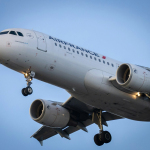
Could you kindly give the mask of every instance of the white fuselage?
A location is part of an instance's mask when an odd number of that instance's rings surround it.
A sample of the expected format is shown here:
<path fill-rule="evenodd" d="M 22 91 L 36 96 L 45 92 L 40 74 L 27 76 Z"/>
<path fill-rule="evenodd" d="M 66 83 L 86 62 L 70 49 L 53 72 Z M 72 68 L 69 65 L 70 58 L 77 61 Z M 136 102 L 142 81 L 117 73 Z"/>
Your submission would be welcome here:
<path fill-rule="evenodd" d="M 123 63 L 92 52 L 84 49 L 63 41 L 56 39 L 52 37 L 32 30 L 18 29 L 8 29 L 7 31 L 19 31 L 23 33 L 23 37 L 15 35 L 5 34 L 0 36 L 0 62 L 4 65 L 12 69 L 24 74 L 30 70 L 35 72 L 35 78 L 40 80 L 60 87 L 65 89 L 73 96 L 79 100 L 100 109 L 119 115 L 123 117 L 135 120 L 146 121 L 150 121 L 150 100 L 145 100 L 141 97 L 138 97 L 134 94 L 129 94 L 121 91 L 116 88 L 109 82 L 109 78 L 115 76 L 119 65 Z"/>

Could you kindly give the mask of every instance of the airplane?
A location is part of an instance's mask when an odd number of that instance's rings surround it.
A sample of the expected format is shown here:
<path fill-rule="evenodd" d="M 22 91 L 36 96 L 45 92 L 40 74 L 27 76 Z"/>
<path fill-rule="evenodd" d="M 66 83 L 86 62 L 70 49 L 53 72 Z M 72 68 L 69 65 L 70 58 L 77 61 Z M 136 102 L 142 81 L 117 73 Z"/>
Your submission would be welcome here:
<path fill-rule="evenodd" d="M 31 136 L 39 141 L 41 145 L 43 145 L 43 141 L 58 134 L 62 137 L 70 140 L 70 135 L 80 129 L 88 133 L 87 126 L 88 126 L 94 123 L 98 125 L 99 129 L 99 133 L 94 136 L 94 141 L 96 145 L 101 146 L 105 143 L 111 142 L 112 138 L 111 134 L 107 131 L 103 131 L 103 125 L 108 126 L 107 122 L 113 120 L 126 118 L 139 121 L 143 121 L 150 122 L 150 68 L 132 64 L 120 62 L 103 55 L 91 51 L 75 45 L 53 37 L 36 31 L 18 28 L 14 28 L 10 29 L 7 29 L 0 32 L 0 63 L 5 66 L 18 72 L 24 75 L 28 86 L 22 89 L 22 93 L 25 97 L 33 93 L 31 86 L 33 78 L 55 85 L 64 89 L 72 96 L 64 103 L 50 100 L 38 99 L 33 101 L 30 107 L 30 115 L 33 120 L 43 125 L 38 131 Z"/>

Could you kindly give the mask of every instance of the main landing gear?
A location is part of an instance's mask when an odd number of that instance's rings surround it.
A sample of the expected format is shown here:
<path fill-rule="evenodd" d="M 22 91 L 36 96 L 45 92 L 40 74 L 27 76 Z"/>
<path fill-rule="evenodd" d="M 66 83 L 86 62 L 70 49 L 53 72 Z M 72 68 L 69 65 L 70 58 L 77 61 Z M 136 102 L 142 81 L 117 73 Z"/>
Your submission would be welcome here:
<path fill-rule="evenodd" d="M 31 82 L 35 75 L 35 72 L 31 71 L 32 72 L 25 73 L 24 76 L 26 79 L 27 83 L 27 87 L 22 89 L 22 94 L 25 96 L 31 95 L 33 92 L 32 88 L 30 87 L 32 83 L 33 82 Z"/>
<path fill-rule="evenodd" d="M 99 113 L 95 113 L 97 114 L 98 121 L 99 119 L 98 125 L 100 129 L 100 133 L 95 135 L 94 137 L 94 141 L 97 146 L 101 146 L 105 143 L 109 143 L 110 142 L 112 138 L 110 133 L 107 131 L 103 131 L 102 118 L 102 112 L 101 109 Z"/>

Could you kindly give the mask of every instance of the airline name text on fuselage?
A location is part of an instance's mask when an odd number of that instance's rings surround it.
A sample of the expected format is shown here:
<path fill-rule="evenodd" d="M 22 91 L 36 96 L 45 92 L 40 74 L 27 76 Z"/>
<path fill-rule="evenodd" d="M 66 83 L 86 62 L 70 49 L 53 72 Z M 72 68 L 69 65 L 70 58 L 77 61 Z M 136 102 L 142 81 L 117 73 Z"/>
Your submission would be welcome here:
<path fill-rule="evenodd" d="M 73 48 L 78 49 L 82 51 L 86 52 L 92 55 L 94 55 L 98 57 L 100 57 L 97 53 L 84 49 L 78 46 L 76 46 L 67 42 L 63 41 L 59 39 L 57 39 L 53 37 L 49 36 L 49 39 L 51 39 L 55 41 L 63 44 L 68 45 Z"/>

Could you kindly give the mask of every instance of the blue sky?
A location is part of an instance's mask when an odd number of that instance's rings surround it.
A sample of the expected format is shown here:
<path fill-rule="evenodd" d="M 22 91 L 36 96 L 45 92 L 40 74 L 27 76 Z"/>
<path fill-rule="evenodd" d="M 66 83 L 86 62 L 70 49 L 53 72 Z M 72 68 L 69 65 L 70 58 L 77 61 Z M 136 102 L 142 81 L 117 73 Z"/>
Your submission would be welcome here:
<path fill-rule="evenodd" d="M 62 1 L 58 0 L 47 0 L 43 1 L 37 0 L 0 0 L 0 31 L 9 28 L 18 28 L 33 29 L 61 39 L 74 44 L 118 60 L 124 62 L 150 67 L 150 62 L 149 58 L 150 54 L 150 2 L 146 0 L 141 1 L 137 0 L 128 0 L 124 1 L 116 0 L 81 0 Z M 29 108 L 32 101 L 38 98 L 63 102 L 67 100 L 70 95 L 65 90 L 43 82 L 33 79 L 33 86 L 34 92 L 31 96 L 23 97 L 20 90 L 27 85 L 23 76 L 23 75 L 0 65 L 0 102 L 1 106 L 0 113 L 0 135 L 0 149 L 4 150 L 13 149 L 19 149 L 23 150 L 30 149 L 37 149 L 67 150 L 85 149 L 87 150 L 92 149 L 96 150 L 101 148 L 94 145 L 93 136 L 98 132 L 98 128 L 95 124 L 88 127 L 89 133 L 84 133 L 82 130 L 71 135 L 71 141 L 62 138 L 58 135 L 43 142 L 45 147 L 41 147 L 35 139 L 30 139 L 30 136 L 42 126 L 34 121 L 30 118 L 29 112 Z M 140 122 L 139 122 L 126 119 L 108 122 L 109 127 L 104 129 L 109 131 L 112 135 L 112 142 L 103 146 L 102 150 L 115 149 L 129 150 L 134 149 L 139 150 L 143 149 L 148 150 L 150 147 L 149 143 L 150 139 L 150 129 L 149 131 L 150 123 Z"/>

